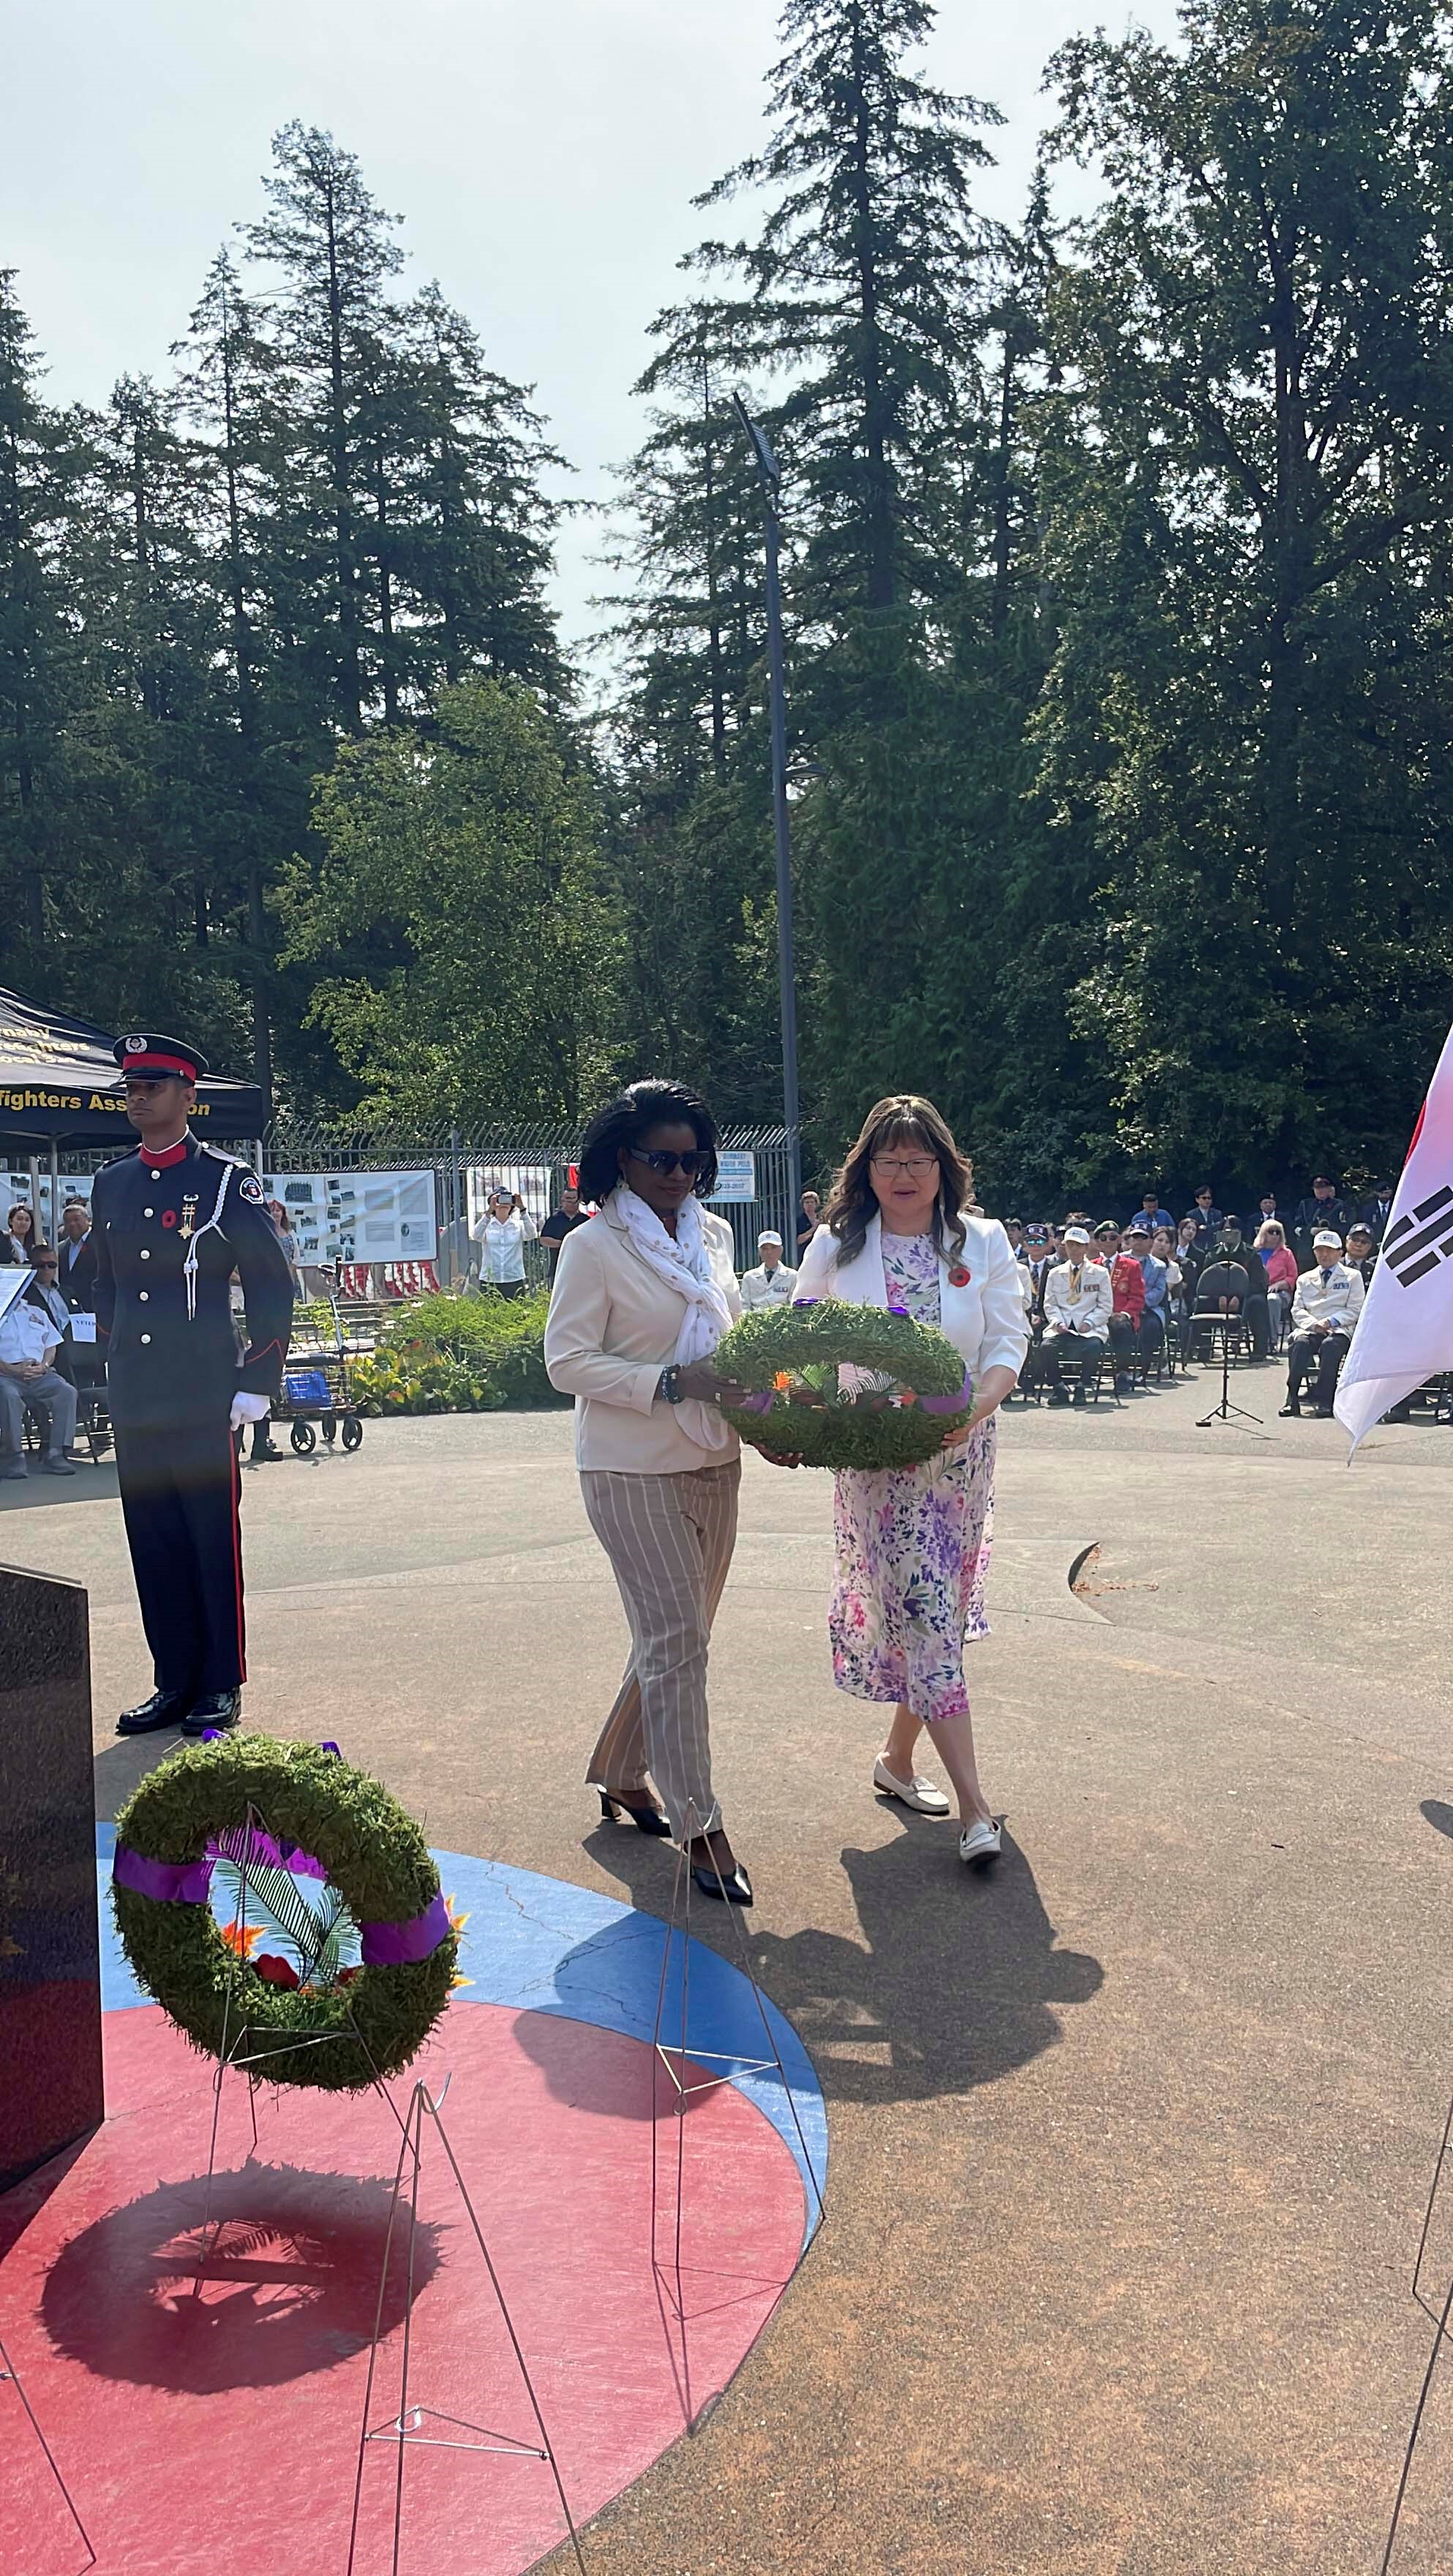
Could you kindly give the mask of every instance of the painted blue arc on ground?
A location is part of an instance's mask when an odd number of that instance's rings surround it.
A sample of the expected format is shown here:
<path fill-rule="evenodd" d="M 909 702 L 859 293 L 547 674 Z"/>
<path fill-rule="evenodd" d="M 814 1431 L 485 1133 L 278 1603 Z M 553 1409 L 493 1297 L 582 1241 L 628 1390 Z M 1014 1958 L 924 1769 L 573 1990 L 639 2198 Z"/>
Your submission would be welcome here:
<path fill-rule="evenodd" d="M 818 2193 L 825 2192 L 828 2154 L 826 2105 L 810 2059 L 793 2026 L 743 1972 L 698 1940 L 671 1935 L 664 1921 L 602 1894 L 507 1864 L 440 1850 L 434 1853 L 443 1886 L 469 1920 L 461 1937 L 460 1972 L 471 1981 L 454 1998 L 583 2022 L 652 2044 L 660 2004 L 662 2042 L 685 2048 L 738 2087 L 776 2130 L 791 2154 L 804 2185 L 806 2245 L 819 2221 Z M 108 1894 L 116 1832 L 107 1824 L 97 1827 L 103 2010 L 120 2010 L 146 2003 L 119 1944 Z M 683 1953 L 689 1962 L 686 2031 L 682 2031 Z M 787 2083 L 779 2074 L 763 2022 L 764 2013 Z M 662 1976 L 669 1938 L 673 1944 L 662 1997 Z"/>

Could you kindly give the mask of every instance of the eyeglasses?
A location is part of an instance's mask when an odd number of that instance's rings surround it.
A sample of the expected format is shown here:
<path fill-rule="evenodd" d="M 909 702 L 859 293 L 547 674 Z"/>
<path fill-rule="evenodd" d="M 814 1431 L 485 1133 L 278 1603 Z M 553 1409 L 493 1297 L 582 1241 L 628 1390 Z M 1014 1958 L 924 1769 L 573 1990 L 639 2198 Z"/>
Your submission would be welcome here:
<path fill-rule="evenodd" d="M 887 1156 L 873 1155 L 870 1159 L 873 1170 L 889 1174 L 900 1174 L 916 1180 L 922 1180 L 939 1169 L 937 1158 L 930 1155 L 896 1158 Z"/>
<path fill-rule="evenodd" d="M 694 1150 L 679 1154 L 658 1150 L 646 1150 L 630 1148 L 631 1157 L 663 1177 L 669 1177 L 679 1168 L 685 1177 L 694 1178 L 704 1169 L 709 1158 L 703 1150 Z"/>
<path fill-rule="evenodd" d="M 34 1265 L 37 1272 L 49 1270 L 53 1271 L 58 1268 L 58 1263 L 52 1259 L 48 1261 L 37 1261 Z"/>

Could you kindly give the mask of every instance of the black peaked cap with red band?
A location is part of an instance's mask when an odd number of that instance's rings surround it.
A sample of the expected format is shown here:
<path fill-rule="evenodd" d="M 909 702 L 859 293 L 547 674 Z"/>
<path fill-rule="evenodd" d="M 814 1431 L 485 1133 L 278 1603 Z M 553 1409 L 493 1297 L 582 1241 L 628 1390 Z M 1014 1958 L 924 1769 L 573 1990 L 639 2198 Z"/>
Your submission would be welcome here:
<path fill-rule="evenodd" d="M 122 1072 L 123 1083 L 127 1075 L 152 1079 L 171 1077 L 193 1082 L 208 1072 L 207 1060 L 193 1045 L 172 1037 L 146 1032 L 133 1032 L 114 1042 L 113 1055 Z"/>

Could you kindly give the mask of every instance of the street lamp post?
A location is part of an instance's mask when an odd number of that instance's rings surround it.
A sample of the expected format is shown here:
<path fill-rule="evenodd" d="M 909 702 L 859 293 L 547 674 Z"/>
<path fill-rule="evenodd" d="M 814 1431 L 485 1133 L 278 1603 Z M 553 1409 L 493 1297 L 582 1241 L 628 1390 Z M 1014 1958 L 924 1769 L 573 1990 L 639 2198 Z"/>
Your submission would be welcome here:
<path fill-rule="evenodd" d="M 801 1168 L 790 831 L 787 792 L 786 703 L 779 564 L 780 525 L 779 510 L 780 468 L 764 430 L 752 418 L 740 393 L 735 393 L 733 404 L 751 443 L 763 491 L 766 552 L 766 592 L 770 744 L 775 845 L 784 1118 L 788 1140 L 790 1216 L 786 1254 L 794 1262 L 801 1201 Z"/>

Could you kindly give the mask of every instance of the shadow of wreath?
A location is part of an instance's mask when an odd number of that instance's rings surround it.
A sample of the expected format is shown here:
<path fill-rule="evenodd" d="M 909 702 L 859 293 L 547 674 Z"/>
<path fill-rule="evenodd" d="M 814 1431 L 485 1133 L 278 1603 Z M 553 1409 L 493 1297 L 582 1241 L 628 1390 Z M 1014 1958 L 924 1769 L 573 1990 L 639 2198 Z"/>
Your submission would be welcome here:
<path fill-rule="evenodd" d="M 250 2163 L 215 2175 L 205 2268 L 198 2284 L 205 2188 L 200 2176 L 168 2183 L 96 2220 L 66 2243 L 48 2276 L 41 2304 L 42 2323 L 56 2351 L 102 2378 L 200 2396 L 246 2387 L 272 2387 L 343 2364 L 370 2344 L 393 2185 L 380 2179 Z M 407 2304 L 407 2202 L 395 2227 L 379 2331 L 386 2336 L 402 2322 Z M 442 2229 L 420 2221 L 414 2253 L 414 2300 L 439 2269 Z"/>

